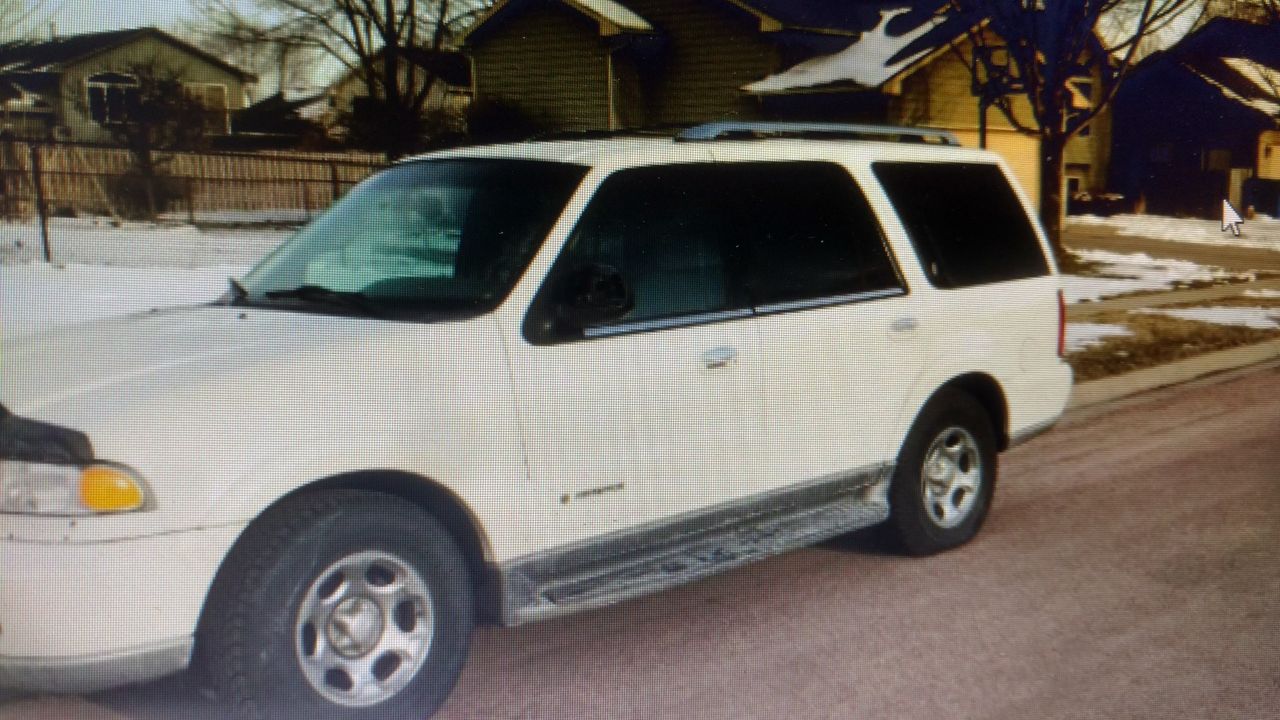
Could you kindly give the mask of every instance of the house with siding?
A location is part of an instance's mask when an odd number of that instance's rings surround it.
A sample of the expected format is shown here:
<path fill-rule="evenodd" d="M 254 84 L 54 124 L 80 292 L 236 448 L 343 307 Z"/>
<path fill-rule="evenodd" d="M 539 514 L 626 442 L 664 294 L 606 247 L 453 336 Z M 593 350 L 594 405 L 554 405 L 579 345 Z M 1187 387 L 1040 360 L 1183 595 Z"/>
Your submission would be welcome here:
<path fill-rule="evenodd" d="M 134 74 L 139 67 L 149 67 L 181 79 L 186 91 L 208 110 L 206 131 L 213 136 L 231 132 L 231 115 L 247 105 L 247 92 L 255 77 L 157 28 L 136 29 L 62 36 L 40 41 L 17 41 L 0 44 L 0 130 L 21 138 L 111 142 L 110 125 L 121 120 L 139 81 Z"/>
<path fill-rule="evenodd" d="M 1172 49 L 1143 62 L 1120 90 L 1115 101 L 1116 139 L 1113 167 L 1113 186 L 1142 201 L 1148 212 L 1218 218 L 1222 199 L 1229 199 L 1238 210 L 1251 206 L 1266 214 L 1280 215 L 1280 24 L 1263 24 L 1227 17 L 1212 18 Z"/>
<path fill-rule="evenodd" d="M 973 92 L 969 66 L 973 58 L 966 25 L 940 12 L 944 4 L 935 0 L 825 2 L 821 0 L 501 0 L 464 36 L 465 48 L 472 58 L 475 95 L 479 101 L 503 104 L 548 130 L 599 130 L 686 125 L 716 119 L 800 119 L 913 125 L 949 129 L 968 145 L 980 144 L 979 103 Z M 1104 111 L 1066 150 L 1069 189 L 1100 190 L 1106 183 L 1110 120 Z M 986 121 L 985 144 L 1005 157 L 1032 198 L 1039 192 L 1038 140 L 1015 129 L 997 110 L 990 110 Z M 1087 105 L 1091 89 L 1087 77 L 1076 83 L 1077 101 Z M 1015 113 L 1030 120 L 1025 102 L 1015 97 Z"/>

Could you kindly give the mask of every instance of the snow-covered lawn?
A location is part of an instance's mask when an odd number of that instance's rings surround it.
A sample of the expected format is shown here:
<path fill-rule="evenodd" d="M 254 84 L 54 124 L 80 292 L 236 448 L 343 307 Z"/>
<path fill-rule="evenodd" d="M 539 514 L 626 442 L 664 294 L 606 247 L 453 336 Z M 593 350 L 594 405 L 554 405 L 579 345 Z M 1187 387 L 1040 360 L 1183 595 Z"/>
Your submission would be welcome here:
<path fill-rule="evenodd" d="M 53 218 L 50 222 L 50 243 L 53 260 L 57 263 L 149 268 L 154 267 L 189 268 L 251 265 L 290 236 L 291 232 L 278 230 L 231 230 L 201 231 L 188 225 L 157 225 L 145 223 L 127 223 L 117 228 L 106 219 L 80 218 Z M 0 265 L 34 262 L 44 259 L 39 225 L 35 223 L 0 223 Z"/>
<path fill-rule="evenodd" d="M 245 268 L 237 266 L 189 269 L 163 268 L 126 268 L 80 265 L 69 265 L 61 268 L 41 263 L 29 265 L 0 265 L 0 338 L 7 340 L 51 327 L 167 306 L 207 302 L 220 296 L 227 289 L 227 276 L 244 274 Z"/>
<path fill-rule="evenodd" d="M 1280 220 L 1260 215 L 1253 219 L 1247 220 L 1240 226 L 1241 236 L 1236 238 L 1231 232 L 1223 232 L 1220 220 L 1211 220 L 1144 215 L 1122 214 L 1109 217 L 1085 216 L 1073 216 L 1067 219 L 1068 224 L 1109 227 L 1121 235 L 1151 238 L 1168 241 L 1210 245 L 1221 245 L 1274 250 L 1280 251 Z"/>
<path fill-rule="evenodd" d="M 8 340 L 50 327 L 166 306 L 206 302 L 220 296 L 226 290 L 228 277 L 239 275 L 288 236 L 286 231 L 235 231 L 201 232 L 191 227 L 130 224 L 117 228 L 102 220 L 55 219 L 50 230 L 55 264 L 42 263 L 40 231 L 35 224 L 0 224 L 0 338 Z"/>
<path fill-rule="evenodd" d="M 1207 306 L 1190 308 L 1149 308 L 1133 311 L 1144 314 L 1158 314 L 1183 319 L 1223 325 L 1240 326 L 1265 330 L 1280 329 L 1280 308 L 1272 307 L 1219 307 Z"/>
<path fill-rule="evenodd" d="M 1238 273 L 1181 260 L 1152 258 L 1144 253 L 1124 254 L 1098 250 L 1074 251 L 1081 260 L 1099 264 L 1099 276 L 1064 275 L 1062 281 L 1067 302 L 1072 303 L 1097 300 L 1133 292 L 1167 290 L 1181 284 L 1236 279 L 1256 279 L 1251 273 Z"/>

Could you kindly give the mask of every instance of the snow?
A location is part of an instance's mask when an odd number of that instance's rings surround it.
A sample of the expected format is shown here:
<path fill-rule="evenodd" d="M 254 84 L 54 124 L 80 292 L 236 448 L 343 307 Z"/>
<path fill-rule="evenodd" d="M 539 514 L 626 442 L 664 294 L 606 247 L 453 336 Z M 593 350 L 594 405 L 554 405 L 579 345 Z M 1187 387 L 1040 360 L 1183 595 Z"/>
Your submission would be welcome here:
<path fill-rule="evenodd" d="M 1261 215 L 1245 220 L 1241 226 L 1241 237 L 1235 237 L 1231 232 L 1222 230 L 1220 219 L 1209 220 L 1146 215 L 1122 214 L 1109 217 L 1085 216 L 1073 216 L 1067 219 L 1068 225 L 1075 224 L 1109 228 L 1121 235 L 1152 238 L 1167 241 L 1220 246 L 1233 246 L 1280 251 L 1280 220 Z"/>
<path fill-rule="evenodd" d="M 220 296 L 226 289 L 228 276 L 239 276 L 289 235 L 278 231 L 234 231 L 200 232 L 193 228 L 135 224 L 114 227 L 106 222 L 70 219 L 53 219 L 50 232 L 55 264 L 42 263 L 40 228 L 32 224 L 0 224 L 0 341 L 7 341 L 46 328 L 166 306 L 207 302 Z"/>
<path fill-rule="evenodd" d="M 624 30 L 644 32 L 651 32 L 655 29 L 645 20 L 631 10 L 613 0 L 570 0 L 571 3 L 586 9 L 589 13 L 605 19 Z"/>
<path fill-rule="evenodd" d="M 1195 72 L 1201 79 L 1218 89 L 1226 98 L 1262 113 L 1270 117 L 1280 116 L 1280 103 L 1264 98 L 1246 98 L 1225 85 L 1206 74 L 1201 72 Z M 1264 77 L 1261 73 L 1243 74 L 1256 84 L 1254 77 Z M 1246 63 L 1250 61 L 1235 58 Z M 1232 65 L 1237 72 L 1241 70 Z M 1232 60 L 1224 58 L 1224 61 Z"/>
<path fill-rule="evenodd" d="M 1252 289 L 1246 290 L 1241 294 L 1245 297 L 1264 299 L 1275 299 L 1280 298 L 1280 290 L 1268 289 Z"/>
<path fill-rule="evenodd" d="M 909 12 L 911 8 L 900 8 L 881 13 L 881 21 L 875 28 L 864 33 L 859 40 L 840 52 L 811 59 L 743 87 L 746 92 L 761 94 L 779 93 L 797 89 L 849 82 L 868 88 L 877 87 L 929 52 L 925 50 L 891 65 L 885 65 L 886 61 L 915 40 L 930 31 L 945 19 L 938 16 L 901 36 L 892 37 L 887 34 L 887 26 L 894 17 Z"/>
<path fill-rule="evenodd" d="M 1073 322 L 1067 324 L 1066 333 L 1066 353 L 1073 353 L 1101 343 L 1108 338 L 1115 337 L 1131 336 L 1133 334 L 1129 328 L 1123 325 L 1094 323 L 1077 323 Z"/>
<path fill-rule="evenodd" d="M 1193 30 L 1201 18 L 1201 3 L 1187 2 L 1171 16 L 1158 21 L 1140 41 L 1131 61 L 1135 64 L 1156 53 L 1170 48 Z M 1109 48 L 1113 50 L 1113 56 L 1120 60 L 1128 54 L 1130 42 L 1145 9 L 1141 0 L 1123 0 L 1114 4 L 1100 16 L 1095 27 L 1095 34 Z M 1156 12 L 1160 11 L 1162 4 L 1157 2 L 1153 7 Z"/>
<path fill-rule="evenodd" d="M 1256 61 L 1245 58 L 1232 57 L 1222 59 L 1224 63 L 1255 85 L 1263 95 L 1274 98 L 1280 95 L 1280 71 Z"/>
<path fill-rule="evenodd" d="M 1270 307 L 1218 307 L 1208 306 L 1204 307 L 1169 309 L 1149 308 L 1133 311 L 1144 314 L 1159 314 L 1187 320 L 1191 320 L 1222 325 L 1241 326 L 1265 330 L 1280 329 L 1280 308 Z"/>
<path fill-rule="evenodd" d="M 291 232 L 276 230 L 234 230 L 202 231 L 190 226 L 171 226 L 142 223 L 128 223 L 116 228 L 104 219 L 52 218 L 50 222 L 50 243 L 54 262 L 125 267 L 163 267 L 184 268 L 251 265 L 290 236 Z M 0 224 L 0 265 L 38 261 L 44 259 L 39 224 Z"/>
<path fill-rule="evenodd" d="M 1091 301 L 1133 292 L 1168 290 L 1179 284 L 1194 282 L 1208 282 L 1242 277 L 1252 279 L 1251 275 L 1234 273 L 1219 268 L 1200 265 L 1189 261 L 1153 258 L 1144 253 L 1125 254 L 1096 250 L 1082 250 L 1075 253 L 1081 260 L 1099 264 L 1099 272 L 1103 277 L 1063 275 L 1062 282 L 1067 303 Z"/>
<path fill-rule="evenodd" d="M 128 268 L 81 265 L 56 266 L 41 263 L 30 265 L 0 265 L 0 341 L 4 342 L 48 328 L 168 306 L 202 303 L 216 299 L 227 289 L 227 277 L 242 275 L 247 268 L 236 266 L 189 269 L 159 268 Z"/>

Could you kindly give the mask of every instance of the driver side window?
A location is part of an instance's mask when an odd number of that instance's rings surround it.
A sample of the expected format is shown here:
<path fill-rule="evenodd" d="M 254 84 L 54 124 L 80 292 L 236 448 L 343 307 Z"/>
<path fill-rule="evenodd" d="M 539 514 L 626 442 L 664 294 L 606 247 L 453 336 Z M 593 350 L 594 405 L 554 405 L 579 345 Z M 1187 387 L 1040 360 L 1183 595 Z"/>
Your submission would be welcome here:
<path fill-rule="evenodd" d="M 627 325 L 710 314 L 745 306 L 733 300 L 727 275 L 729 265 L 725 257 L 725 230 L 732 225 L 717 206 L 712 175 L 720 169 L 709 166 L 679 165 L 621 171 L 602 184 L 557 263 L 557 270 L 569 272 L 598 264 L 616 270 L 634 297 L 631 310 L 608 325 Z"/>

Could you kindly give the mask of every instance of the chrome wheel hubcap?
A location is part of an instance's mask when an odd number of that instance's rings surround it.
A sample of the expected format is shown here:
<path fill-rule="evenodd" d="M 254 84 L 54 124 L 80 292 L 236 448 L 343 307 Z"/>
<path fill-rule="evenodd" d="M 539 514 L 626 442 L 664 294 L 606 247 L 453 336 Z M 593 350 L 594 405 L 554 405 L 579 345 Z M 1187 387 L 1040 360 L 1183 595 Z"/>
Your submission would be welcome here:
<path fill-rule="evenodd" d="M 333 563 L 312 582 L 299 609 L 294 634 L 295 649 L 300 668 L 312 688 L 328 700 L 349 707 L 363 707 L 380 703 L 396 695 L 411 681 L 426 660 L 434 633 L 434 619 L 429 589 L 418 571 L 393 555 L 379 550 L 352 554 Z"/>
<path fill-rule="evenodd" d="M 960 427 L 951 427 L 942 431 L 931 444 L 925 454 L 921 475 L 923 501 L 930 519 L 938 526 L 945 529 L 953 528 L 964 522 L 973 511 L 981 491 L 982 473 L 982 459 L 978 444 L 968 431 Z"/>

